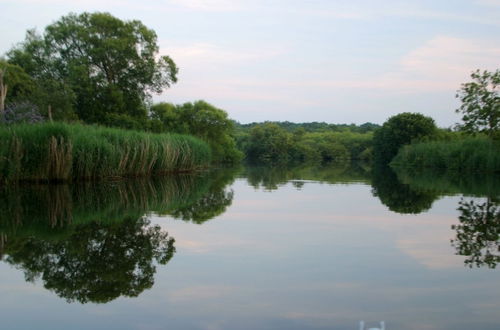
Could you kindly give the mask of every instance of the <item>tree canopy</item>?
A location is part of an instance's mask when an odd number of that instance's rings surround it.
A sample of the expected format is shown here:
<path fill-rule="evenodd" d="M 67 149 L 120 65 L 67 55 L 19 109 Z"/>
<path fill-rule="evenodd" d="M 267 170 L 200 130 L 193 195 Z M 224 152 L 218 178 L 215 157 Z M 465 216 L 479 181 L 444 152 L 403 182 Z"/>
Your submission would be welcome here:
<path fill-rule="evenodd" d="M 486 132 L 490 136 L 500 129 L 500 69 L 493 72 L 483 71 L 477 70 L 471 74 L 472 81 L 462 84 L 461 88 L 456 95 L 462 103 L 460 107 L 455 112 L 463 114 L 463 123 L 457 126 L 468 133 L 480 132 Z"/>
<path fill-rule="evenodd" d="M 153 93 L 158 93 L 177 81 L 177 67 L 169 56 L 160 56 L 156 33 L 137 20 L 123 21 L 107 13 L 83 13 L 81 14 L 70 14 L 47 26 L 42 36 L 33 30 L 28 31 L 25 41 L 7 53 L 8 61 L 23 68 L 45 93 L 46 104 L 52 99 L 56 104 L 51 105 L 55 113 L 62 111 L 68 112 L 68 105 L 80 119 L 90 123 L 106 123 L 116 119 L 116 116 L 127 116 L 131 118 L 147 118 L 145 103 Z"/>
<path fill-rule="evenodd" d="M 233 163 L 242 159 L 242 154 L 236 149 L 236 145 L 233 137 L 234 131 L 234 125 L 233 121 L 229 119 L 227 113 L 223 110 L 215 107 L 204 101 L 200 100 L 193 103 L 189 102 L 181 105 L 175 105 L 167 103 L 160 103 L 156 104 L 151 107 L 151 125 L 153 130 L 171 132 L 183 134 L 190 134 L 198 137 L 209 143 L 211 147 L 214 160 L 221 162 L 226 162 Z"/>
<path fill-rule="evenodd" d="M 383 125 L 380 129 L 375 132 L 373 140 L 375 160 L 380 163 L 389 163 L 398 152 L 399 148 L 404 145 L 409 144 L 414 140 L 433 135 L 436 133 L 437 129 L 433 119 L 418 113 L 400 113 L 400 114 L 390 117 Z"/>

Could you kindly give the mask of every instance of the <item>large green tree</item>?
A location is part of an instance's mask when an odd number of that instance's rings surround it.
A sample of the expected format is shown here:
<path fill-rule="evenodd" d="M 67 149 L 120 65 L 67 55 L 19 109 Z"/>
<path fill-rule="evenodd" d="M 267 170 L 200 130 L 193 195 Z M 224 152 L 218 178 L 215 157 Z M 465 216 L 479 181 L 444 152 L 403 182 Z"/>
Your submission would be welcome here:
<path fill-rule="evenodd" d="M 437 131 L 437 128 L 433 119 L 418 113 L 401 113 L 391 117 L 385 122 L 381 128 L 374 133 L 373 144 L 373 152 L 375 160 L 379 163 L 389 163 L 398 152 L 399 149 L 404 145 L 409 144 L 413 141 L 425 137 L 434 135 Z"/>
<path fill-rule="evenodd" d="M 89 123 L 111 123 L 120 115 L 136 119 L 145 119 L 147 115 L 145 103 L 153 93 L 159 93 L 165 88 L 176 82 L 178 69 L 172 59 L 167 56 L 159 56 L 156 33 L 137 20 L 123 21 L 107 13 L 85 13 L 81 14 L 70 14 L 47 26 L 42 36 L 33 31 L 28 31 L 25 41 L 7 53 L 9 62 L 20 66 L 50 94 L 58 95 L 59 99 L 66 95 L 65 102 L 69 100 L 79 118 Z M 68 91 L 61 93 L 67 85 Z"/>
<path fill-rule="evenodd" d="M 493 72 L 477 70 L 471 74 L 472 81 L 462 84 L 461 88 L 456 95 L 462 103 L 460 107 L 455 112 L 463 114 L 463 124 L 457 126 L 462 129 L 470 133 L 479 132 L 485 132 L 491 136 L 500 129 L 500 69 Z"/>

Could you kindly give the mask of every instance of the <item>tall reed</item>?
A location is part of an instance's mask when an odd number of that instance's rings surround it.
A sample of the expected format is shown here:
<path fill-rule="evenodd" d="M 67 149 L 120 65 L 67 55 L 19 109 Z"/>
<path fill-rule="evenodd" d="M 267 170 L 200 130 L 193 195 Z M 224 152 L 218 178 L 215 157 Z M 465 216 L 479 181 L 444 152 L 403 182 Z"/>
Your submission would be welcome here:
<path fill-rule="evenodd" d="M 422 142 L 409 145 L 403 147 L 392 161 L 391 165 L 399 167 L 432 168 L 452 170 L 460 172 L 483 172 L 485 173 L 500 172 L 500 144 L 484 136 L 479 136 L 475 137 L 464 137 L 448 141 L 436 141 Z"/>
<path fill-rule="evenodd" d="M 54 123 L 42 123 L 44 124 L 28 125 L 24 124 L 0 127 L 0 181 L 6 182 L 17 181 L 71 181 L 87 179 L 139 176 L 149 176 L 171 172 L 180 172 L 196 170 L 208 166 L 211 159 L 210 147 L 204 142 L 191 136 L 172 134 L 159 134 L 76 124 Z"/>

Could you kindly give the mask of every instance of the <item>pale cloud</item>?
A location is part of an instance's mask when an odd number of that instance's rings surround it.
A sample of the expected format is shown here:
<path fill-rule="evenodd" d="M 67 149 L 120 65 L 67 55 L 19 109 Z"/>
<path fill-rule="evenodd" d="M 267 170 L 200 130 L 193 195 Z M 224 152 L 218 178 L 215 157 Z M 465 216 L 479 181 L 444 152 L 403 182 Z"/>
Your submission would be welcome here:
<path fill-rule="evenodd" d="M 216 235 L 192 234 L 189 236 L 184 230 L 178 230 L 177 232 L 173 232 L 172 235 L 176 240 L 175 244 L 178 251 L 182 251 L 182 253 L 201 254 L 206 254 L 228 249 L 234 249 L 247 248 L 255 246 L 256 242 L 252 240 L 249 240 L 232 237 L 226 237 L 222 235 Z M 164 226 L 160 221 L 160 226 Z M 168 228 L 164 227 L 166 231 Z"/>
<path fill-rule="evenodd" d="M 286 50 L 282 48 L 272 48 L 262 47 L 258 49 L 252 48 L 244 49 L 232 47 L 225 47 L 210 43 L 201 42 L 184 45 L 177 45 L 167 42 L 162 42 L 162 45 L 170 45 L 161 47 L 161 52 L 173 57 L 179 63 L 189 65 L 189 67 L 196 66 L 206 67 L 206 65 L 236 63 L 242 63 L 269 59 L 286 53 Z"/>
<path fill-rule="evenodd" d="M 476 3 L 481 5 L 492 6 L 500 6 L 500 0 L 476 0 Z"/>
<path fill-rule="evenodd" d="M 424 236 L 420 233 L 401 239 L 396 242 L 396 246 L 403 252 L 421 264 L 429 269 L 436 269 L 459 268 L 463 267 L 463 257 L 455 255 L 455 252 L 449 243 L 450 241 L 450 230 L 448 229 L 437 228 L 437 225 L 436 228 L 441 232 L 433 232 L 427 231 Z"/>
<path fill-rule="evenodd" d="M 168 297 L 170 301 L 175 303 L 184 302 L 199 302 L 202 300 L 207 300 L 214 301 L 212 300 L 232 295 L 239 289 L 236 287 L 217 285 L 213 286 L 198 286 L 188 287 L 177 290 L 170 293 Z"/>
<path fill-rule="evenodd" d="M 396 65 L 394 70 L 375 77 L 368 77 L 362 80 L 358 79 L 327 80 L 323 79 L 307 79 L 300 81 L 292 81 L 279 79 L 264 81 L 252 81 L 240 82 L 241 85 L 258 85 L 266 87 L 279 86 L 291 88 L 313 87 L 318 88 L 375 89 L 388 89 L 396 91 L 413 92 L 444 90 L 457 90 L 461 84 L 469 79 L 471 72 L 477 69 L 495 70 L 498 66 L 498 60 L 500 56 L 500 48 L 495 42 L 486 40 L 475 40 L 444 36 L 436 36 L 403 56 Z M 231 86 L 237 85 L 238 81 L 230 81 Z"/>
<path fill-rule="evenodd" d="M 394 17 L 440 20 L 445 21 L 458 21 L 478 24 L 493 25 L 500 26 L 500 21 L 494 17 L 482 15 L 472 15 L 461 12 L 455 13 L 451 11 L 445 11 L 434 10 L 416 3 L 394 2 L 387 1 L 383 3 L 378 2 L 358 4 L 354 3 L 350 4 L 330 4 L 326 7 L 321 9 L 300 9 L 300 12 L 307 15 L 312 15 L 322 17 L 328 17 L 334 19 L 357 20 L 367 20 L 382 19 Z M 500 0 L 478 0 L 477 3 L 490 6 L 500 6 Z M 298 8 L 294 9 L 288 10 L 294 12 L 299 12 Z"/>
<path fill-rule="evenodd" d="M 400 62 L 401 66 L 401 71 L 395 75 L 401 77 L 406 77 L 411 80 L 417 80 L 421 79 L 425 82 L 438 84 L 445 88 L 457 89 L 463 81 L 468 80 L 471 72 L 477 69 L 484 69 L 493 70 L 497 68 L 500 55 L 500 48 L 495 42 L 486 40 L 475 40 L 451 37 L 447 36 L 437 36 L 409 53 L 402 58 Z"/>
<path fill-rule="evenodd" d="M 179 6 L 194 10 L 201 11 L 237 11 L 241 10 L 245 8 L 241 1 L 233 0 L 170 0 L 169 3 Z"/>

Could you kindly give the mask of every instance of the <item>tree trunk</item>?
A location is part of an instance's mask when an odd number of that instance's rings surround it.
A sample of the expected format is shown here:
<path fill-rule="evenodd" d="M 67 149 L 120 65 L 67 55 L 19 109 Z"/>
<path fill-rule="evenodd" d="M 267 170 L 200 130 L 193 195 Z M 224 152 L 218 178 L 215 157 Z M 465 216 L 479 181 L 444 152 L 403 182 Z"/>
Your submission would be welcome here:
<path fill-rule="evenodd" d="M 48 105 L 48 118 L 50 122 L 54 121 L 52 119 L 52 112 L 51 105 Z"/>
<path fill-rule="evenodd" d="M 3 234 L 0 234 L 0 260 L 4 259 L 3 258 L 5 245 L 7 239 L 5 234 L 1 233 Z"/>
<path fill-rule="evenodd" d="M 0 69 L 0 115 L 4 115 L 3 114 L 5 107 L 5 101 L 7 93 L 8 86 L 4 84 L 4 75 L 6 70 L 4 69 Z"/>

